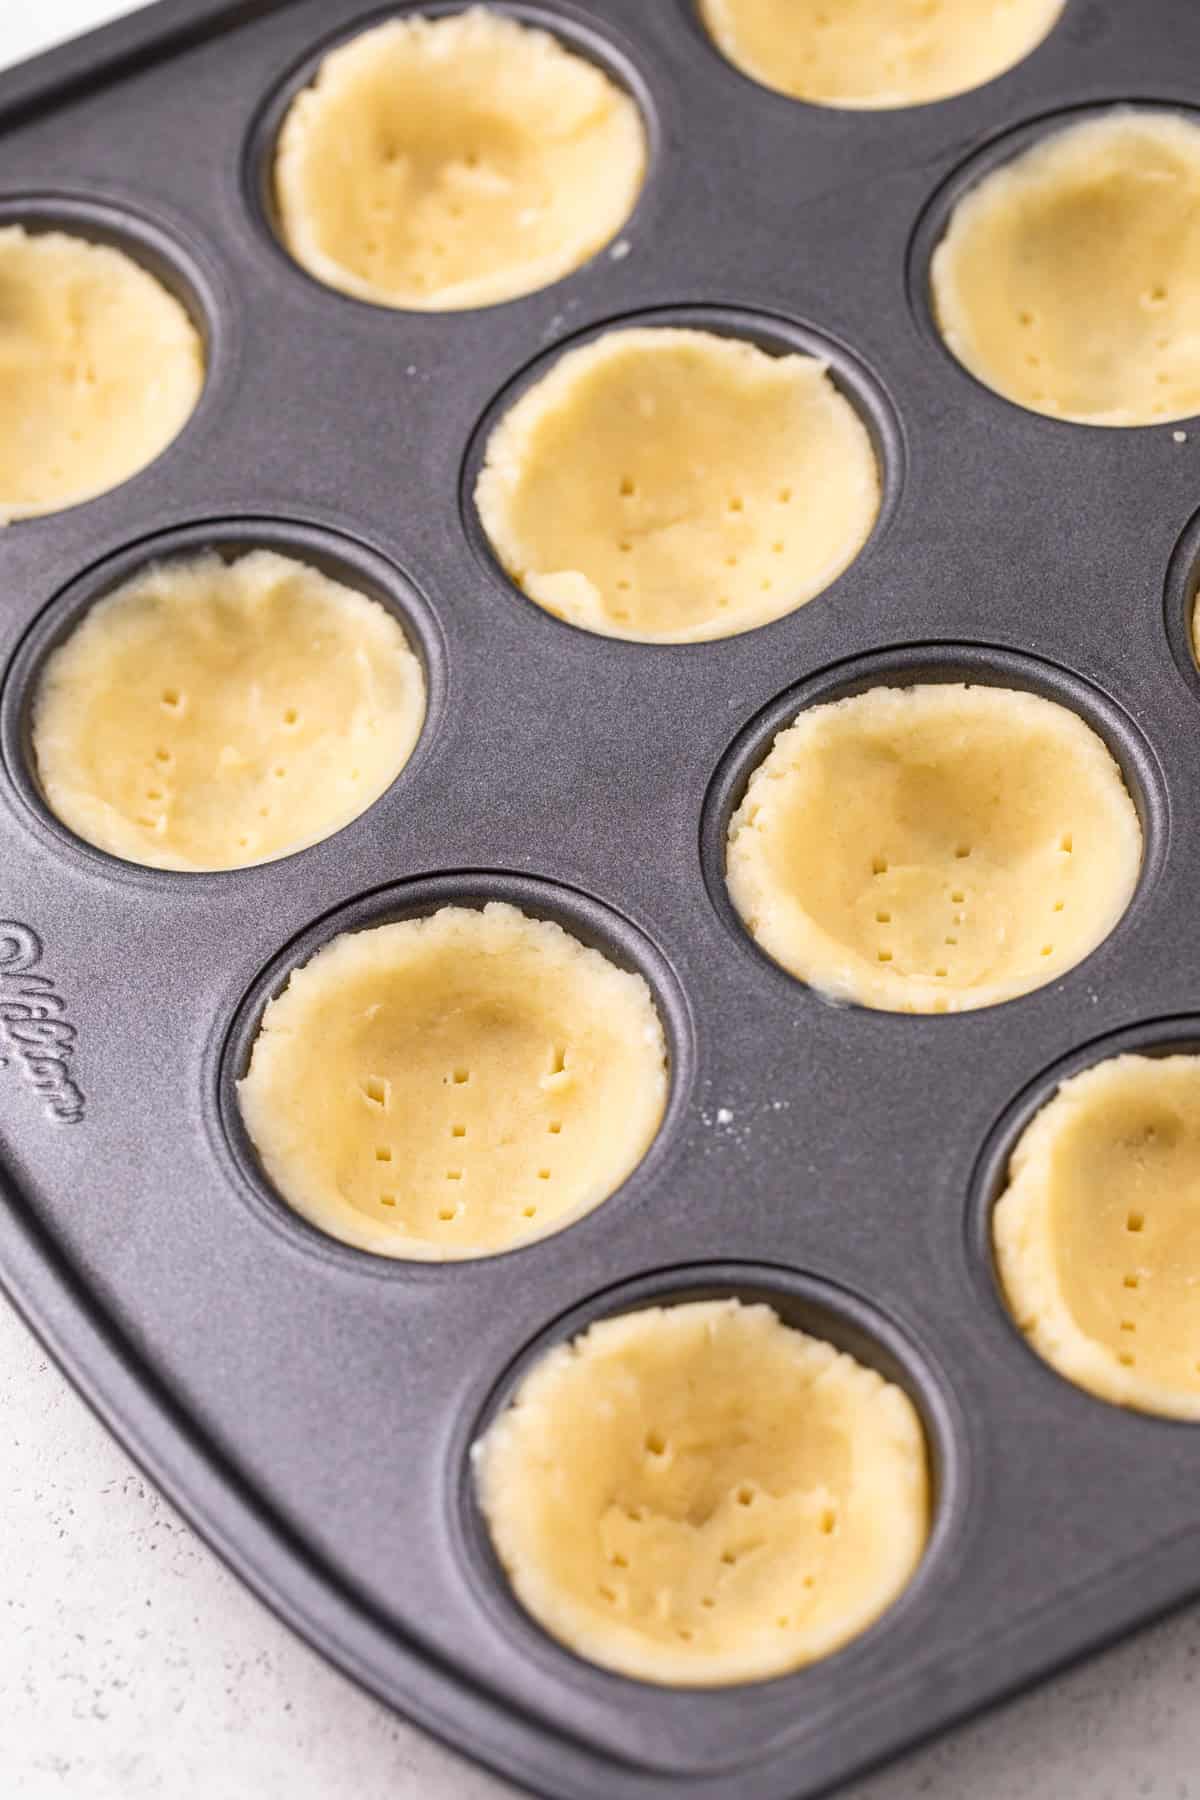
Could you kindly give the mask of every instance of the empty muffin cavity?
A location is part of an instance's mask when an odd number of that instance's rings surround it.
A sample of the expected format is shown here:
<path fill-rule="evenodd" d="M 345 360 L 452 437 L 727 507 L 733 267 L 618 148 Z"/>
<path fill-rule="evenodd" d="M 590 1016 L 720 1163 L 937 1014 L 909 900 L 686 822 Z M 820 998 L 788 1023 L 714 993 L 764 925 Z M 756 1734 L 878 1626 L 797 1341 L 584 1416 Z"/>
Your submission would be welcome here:
<path fill-rule="evenodd" d="M 1066 1378 L 1113 1403 L 1179 1418 L 1200 1419 L 1200 1361 L 1194 1324 L 1200 1266 L 1200 1056 L 1185 1053 L 1162 1057 L 1130 1054 L 1108 1059 L 1066 1081 L 1026 1129 L 1013 1152 L 1007 1185 L 992 1215 L 997 1269 L 1009 1308 L 1034 1349 Z"/>
<path fill-rule="evenodd" d="M 227 560 L 213 552 L 152 564 L 95 603 L 43 667 L 33 704 L 32 749 L 42 792 L 51 811 L 79 837 L 119 858 L 159 868 L 192 871 L 246 866 L 287 854 L 339 830 L 375 800 L 409 759 L 425 715 L 425 685 L 420 663 L 390 610 L 308 565 L 266 549 Z"/>
<path fill-rule="evenodd" d="M 1085 957 L 1113 928 L 1132 896 L 1141 867 L 1142 835 L 1138 815 L 1114 758 L 1096 732 L 1069 709 L 1027 691 L 924 683 L 911 688 L 881 687 L 803 711 L 754 773 L 729 826 L 725 868 L 730 896 L 753 938 L 782 966 L 830 997 L 899 1012 L 950 1012 L 993 1004 L 1043 985 Z"/>
<path fill-rule="evenodd" d="M 629 1675 L 664 1684 L 717 1684 L 766 1679 L 826 1655 L 865 1629 L 902 1592 L 920 1560 L 929 1529 L 928 1454 L 916 1410 L 903 1391 L 827 1343 L 784 1325 L 770 1308 L 729 1298 L 653 1308 L 608 1318 L 538 1360 L 474 1449 L 479 1498 L 493 1541 L 519 1600 L 546 1629 L 580 1655 Z"/>
<path fill-rule="evenodd" d="M 668 1090 L 665 1036 L 648 985 L 548 920 L 529 917 L 508 903 L 492 902 L 481 909 L 447 905 L 433 914 L 340 935 L 293 974 L 284 992 L 267 1006 L 238 1095 L 244 1121 L 269 1178 L 286 1201 L 319 1228 L 351 1245 L 392 1257 L 437 1260 L 485 1255 L 558 1230 L 606 1200 L 641 1160 L 661 1123 Z"/>
<path fill-rule="evenodd" d="M 951 352 L 983 383 L 1029 410 L 1096 426 L 1139 426 L 1188 416 L 1200 409 L 1200 344 L 1192 325 L 1200 296 L 1200 123 L 1175 112 L 1117 108 L 1057 130 L 983 178 L 957 204 L 931 264 L 932 299 L 939 327 Z"/>
<path fill-rule="evenodd" d="M 998 76 L 1031 53 L 1050 32 L 1062 11 L 1064 0 L 699 0 L 700 12 L 719 50 L 748 76 L 785 95 L 825 105 L 852 108 L 889 108 L 932 102 L 972 89 Z"/>
<path fill-rule="evenodd" d="M 119 485 L 157 457 L 180 431 L 198 403 L 204 380 L 204 356 L 200 337 L 181 302 L 125 251 L 59 231 L 31 232 L 14 223 L 0 227 L 0 523 L 72 506 Z"/>
<path fill-rule="evenodd" d="M 868 430 L 818 358 L 805 354 L 773 355 L 742 339 L 696 329 L 647 326 L 613 330 L 563 355 L 518 398 L 489 436 L 474 496 L 482 525 L 501 564 L 530 600 L 571 623 L 607 635 L 654 642 L 692 642 L 744 631 L 798 607 L 829 586 L 861 550 L 880 512 L 880 475 Z"/>
<path fill-rule="evenodd" d="M 275 164 L 276 203 L 283 242 L 301 265 L 322 282 L 376 304 L 441 311 L 491 304 L 546 286 L 576 268 L 616 235 L 632 210 L 646 174 L 646 137 L 637 104 L 606 73 L 549 34 L 481 6 L 461 12 L 432 18 L 414 14 L 386 21 L 328 52 L 311 84 L 293 102 L 280 133 Z"/>

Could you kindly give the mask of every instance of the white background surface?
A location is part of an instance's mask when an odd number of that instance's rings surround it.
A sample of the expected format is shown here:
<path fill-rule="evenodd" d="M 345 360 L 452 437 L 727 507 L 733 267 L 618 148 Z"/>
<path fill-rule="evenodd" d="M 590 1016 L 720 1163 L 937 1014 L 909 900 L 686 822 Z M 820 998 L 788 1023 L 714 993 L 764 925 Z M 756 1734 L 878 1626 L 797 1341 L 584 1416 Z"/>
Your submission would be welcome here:
<path fill-rule="evenodd" d="M 499 1800 L 514 1790 L 460 1761 L 368 1699 L 301 1645 L 231 1578 L 100 1429 L 21 1325 L 0 1300 L 0 1800 Z M 845 1794 L 851 1800 L 1200 1800 L 1200 1612 L 1192 1608 L 1169 1623 Z M 0 0 L 0 64 L 133 8 L 130 0 Z M 754 1800 L 744 1788 L 729 1800 Z"/>
<path fill-rule="evenodd" d="M 141 0 L 0 0 L 0 67 L 36 53 L 59 41 L 136 9 Z"/>

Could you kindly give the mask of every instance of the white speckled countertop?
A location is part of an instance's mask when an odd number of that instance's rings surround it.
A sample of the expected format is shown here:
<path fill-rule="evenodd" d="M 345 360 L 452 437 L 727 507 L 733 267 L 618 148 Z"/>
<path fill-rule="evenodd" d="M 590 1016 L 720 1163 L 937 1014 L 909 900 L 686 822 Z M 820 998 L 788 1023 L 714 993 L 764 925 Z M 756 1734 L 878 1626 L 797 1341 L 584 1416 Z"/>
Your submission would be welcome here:
<path fill-rule="evenodd" d="M 303 1646 L 230 1576 L 110 1441 L 10 1310 L 0 1303 L 0 1800 L 495 1800 L 515 1790 L 463 1762 L 368 1699 Z M 1200 1800 L 1200 1609 L 1194 1609 L 844 1794 L 850 1800 Z M 12 61 L 100 20 L 133 10 L 133 0 L 0 0 L 0 63 Z"/>

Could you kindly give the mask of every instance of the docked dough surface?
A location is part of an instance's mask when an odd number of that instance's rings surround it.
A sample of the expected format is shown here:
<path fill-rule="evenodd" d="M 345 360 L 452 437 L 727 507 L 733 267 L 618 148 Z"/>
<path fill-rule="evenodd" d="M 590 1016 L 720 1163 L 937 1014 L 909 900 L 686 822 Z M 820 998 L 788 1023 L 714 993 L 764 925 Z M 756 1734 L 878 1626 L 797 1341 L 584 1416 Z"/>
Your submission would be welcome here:
<path fill-rule="evenodd" d="M 199 399 L 205 378 L 201 339 L 181 303 L 125 252 L 59 232 L 31 233 L 14 224 L 0 228 L 0 523 L 69 507 L 119 485 L 154 459 L 180 431 Z"/>
<path fill-rule="evenodd" d="M 1200 1284 L 1200 1056 L 1180 1054 L 1161 1058 L 1122 1054 L 1067 1080 L 1024 1132 L 1012 1156 L 1008 1186 L 992 1216 L 998 1268 L 1009 1305 L 1034 1349 L 1066 1378 L 1111 1402 L 1173 1417 L 1200 1419 L 1200 1370 L 1196 1325 L 1197 1288 Z"/>
<path fill-rule="evenodd" d="M 1177 113 L 1116 109 L 1053 133 L 979 182 L 958 204 L 931 264 L 932 293 L 940 329 L 952 353 L 983 383 L 1027 409 L 1096 426 L 1138 426 L 1187 416 L 1200 410 L 1200 337 L 1194 325 L 1200 302 L 1200 126 Z"/>
<path fill-rule="evenodd" d="M 412 753 L 425 713 L 422 669 L 396 619 L 380 604 L 289 557 L 258 549 L 227 563 L 214 553 L 152 565 L 92 607 L 69 637 L 48 659 L 35 698 L 32 748 L 49 808 L 80 837 L 122 859 L 176 871 L 233 868 L 270 860 L 314 843 L 356 818 L 389 785 Z"/>
<path fill-rule="evenodd" d="M 610 635 L 645 641 L 682 642 L 720 637 L 766 623 L 808 601 L 831 584 L 861 550 L 881 507 L 879 473 L 868 431 L 818 359 L 803 354 L 772 356 L 749 342 L 692 329 L 645 327 L 612 331 L 564 355 L 518 399 L 491 434 L 475 495 L 480 518 L 501 564 L 531 600 L 570 623 Z"/>
<path fill-rule="evenodd" d="M 449 310 L 494 304 L 550 284 L 580 265 L 616 235 L 634 207 L 645 176 L 647 142 L 635 102 L 595 65 L 568 50 L 551 35 L 479 6 L 442 18 L 409 15 L 377 25 L 327 54 L 313 85 L 300 94 L 287 115 L 276 151 L 275 186 L 282 237 L 295 259 L 320 281 L 371 302 L 421 310 Z"/>
<path fill-rule="evenodd" d="M 668 1092 L 665 1037 L 647 984 L 548 921 L 528 917 L 511 905 L 490 902 L 481 911 L 459 907 L 338 937 L 293 975 L 285 991 L 267 1007 L 240 1094 L 243 1116 L 266 1169 L 284 1199 L 322 1230 L 354 1246 L 388 1256 L 432 1260 L 472 1257 L 510 1248 L 560 1229 L 604 1201 L 643 1158 L 660 1124 Z"/>
<path fill-rule="evenodd" d="M 1048 34 L 1062 12 L 1063 0 L 919 0 L 762 0 L 700 0 L 701 13 L 716 43 L 729 60 L 758 82 L 798 99 L 848 108 L 888 108 L 931 102 L 972 89 L 996 77 L 1030 54 Z"/>
<path fill-rule="evenodd" d="M 1070 710 L 1027 691 L 932 684 L 881 688 L 806 710 L 778 736 L 731 820 L 726 860 L 730 895 L 752 935 L 779 964 L 826 995 L 885 1010 L 943 1013 L 994 1004 L 1050 982 L 1088 954 L 1112 929 L 1130 901 L 1140 870 L 1142 837 L 1138 816 L 1115 761 L 1098 735 Z"/>
<path fill-rule="evenodd" d="M 541 1358 L 475 1449 L 478 1489 L 495 1546 L 521 1601 L 543 1627 L 583 1657 L 632 1676 L 664 1684 L 722 1684 L 767 1679 L 828 1654 L 864 1630 L 899 1596 L 917 1568 L 929 1531 L 928 1453 L 916 1410 L 903 1391 L 827 1343 L 784 1325 L 770 1308 L 731 1299 L 688 1303 L 612 1317 Z"/>

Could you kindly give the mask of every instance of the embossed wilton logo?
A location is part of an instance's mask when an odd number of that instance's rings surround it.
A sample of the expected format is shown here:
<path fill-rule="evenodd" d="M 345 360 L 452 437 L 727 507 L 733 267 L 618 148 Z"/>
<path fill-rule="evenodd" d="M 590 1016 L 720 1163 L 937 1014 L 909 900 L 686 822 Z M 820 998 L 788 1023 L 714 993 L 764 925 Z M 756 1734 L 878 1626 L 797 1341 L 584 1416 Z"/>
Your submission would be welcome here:
<path fill-rule="evenodd" d="M 76 1124 L 84 1119 L 85 1102 L 83 1093 L 68 1074 L 78 1032 L 63 1016 L 65 1006 L 50 977 L 34 971 L 44 952 L 41 940 L 32 929 L 16 921 L 0 920 L 0 1051 L 7 1049 L 11 1054 L 0 1053 L 0 1066 L 19 1066 L 40 1096 L 50 1117 L 63 1124 Z"/>

